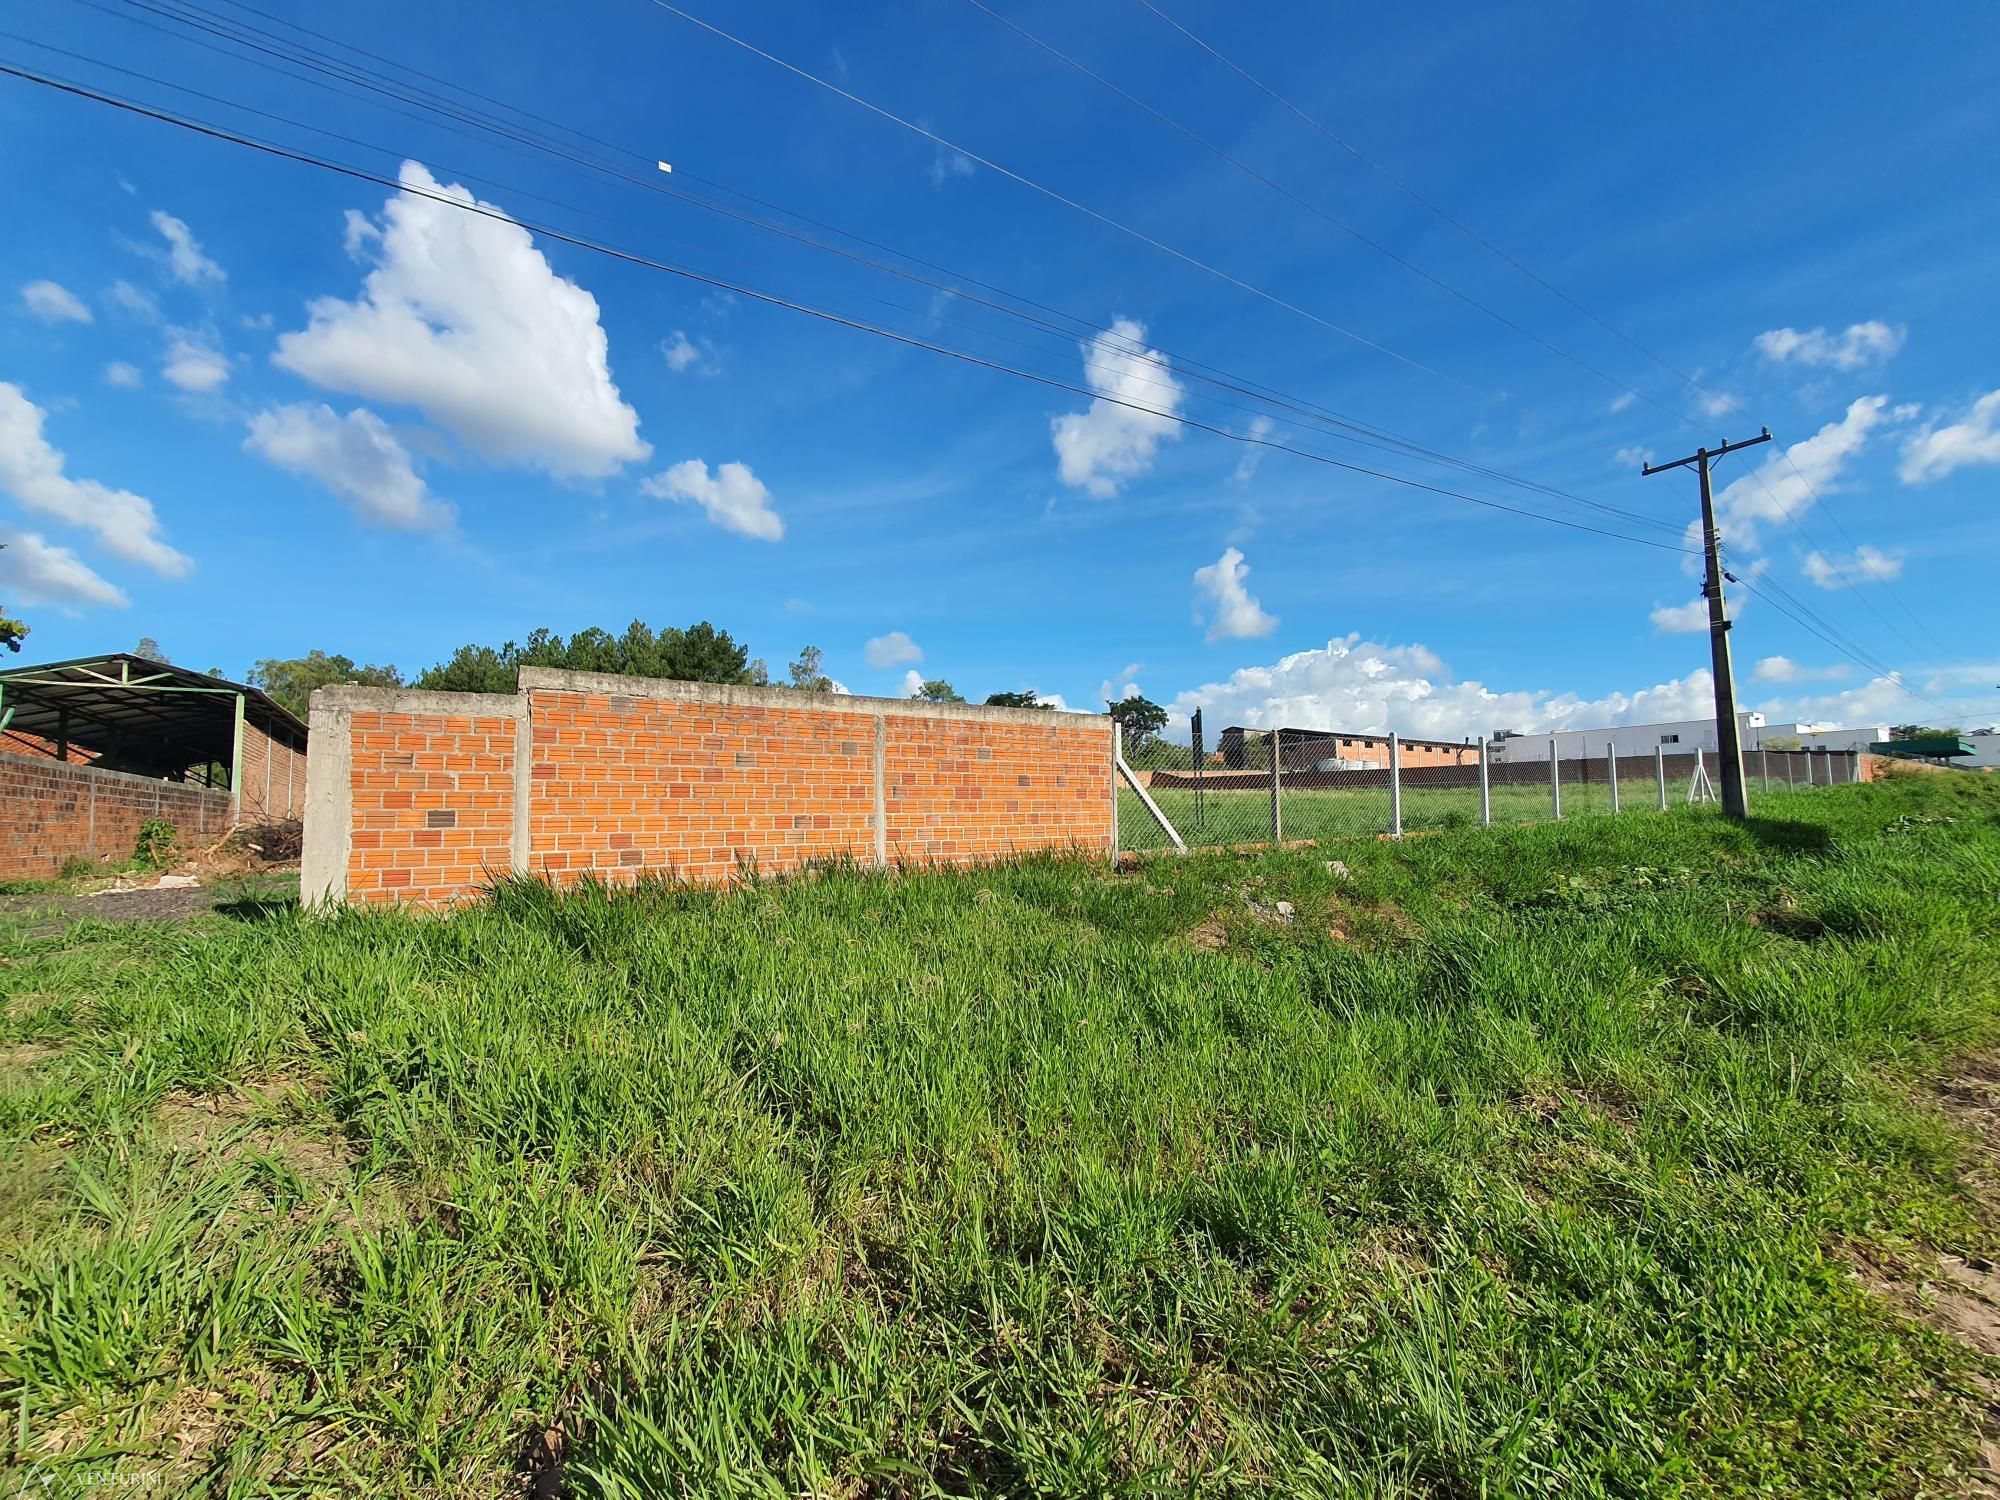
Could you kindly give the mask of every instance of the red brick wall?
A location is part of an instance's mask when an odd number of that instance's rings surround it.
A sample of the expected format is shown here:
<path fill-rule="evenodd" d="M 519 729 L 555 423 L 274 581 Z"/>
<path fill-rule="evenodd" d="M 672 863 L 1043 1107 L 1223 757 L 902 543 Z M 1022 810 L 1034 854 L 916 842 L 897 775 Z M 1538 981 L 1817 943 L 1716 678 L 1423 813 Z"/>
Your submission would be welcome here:
<path fill-rule="evenodd" d="M 901 716 L 885 719 L 889 856 L 899 861 L 965 863 L 1001 858 L 1025 850 L 1074 844 L 1109 853 L 1113 770 L 1106 726 L 1075 729 L 1050 716 L 1047 727 L 1009 722 L 985 724 L 960 718 Z"/>
<path fill-rule="evenodd" d="M 565 882 L 589 870 L 609 877 L 647 867 L 698 881 L 722 881 L 750 862 L 765 873 L 785 873 L 812 859 L 850 856 L 872 863 L 874 716 L 868 712 L 824 712 L 675 701 L 622 695 L 540 691 L 529 694 L 534 763 L 530 808 L 531 868 Z"/>
<path fill-rule="evenodd" d="M 434 903 L 456 900 L 510 866 L 516 721 L 512 717 L 357 711 L 351 718 L 351 831 L 346 876 L 348 900 L 367 903 L 407 900 Z"/>
<path fill-rule="evenodd" d="M 243 752 L 240 785 L 241 822 L 250 823 L 296 819 L 302 815 L 305 790 L 306 754 L 267 736 L 256 726 L 246 723 L 243 728 Z"/>
<path fill-rule="evenodd" d="M 229 796 L 224 792 L 45 759 L 0 755 L 0 879 L 41 879 L 57 875 L 66 861 L 78 857 L 117 862 L 131 858 L 141 823 L 155 817 L 173 821 L 183 846 L 194 847 L 212 842 L 229 828 Z"/>
<path fill-rule="evenodd" d="M 340 687 L 314 695 L 304 889 L 306 900 L 454 902 L 512 866 L 568 884 L 588 873 L 612 880 L 665 871 L 702 883 L 728 880 L 747 867 L 780 875 L 815 860 L 969 863 L 1047 847 L 1080 847 L 1108 855 L 1114 834 L 1110 724 L 1102 718 L 741 689 L 529 670 L 517 698 L 467 697 L 459 715 L 452 695 Z M 516 731 L 529 741 L 527 782 L 514 781 Z"/>

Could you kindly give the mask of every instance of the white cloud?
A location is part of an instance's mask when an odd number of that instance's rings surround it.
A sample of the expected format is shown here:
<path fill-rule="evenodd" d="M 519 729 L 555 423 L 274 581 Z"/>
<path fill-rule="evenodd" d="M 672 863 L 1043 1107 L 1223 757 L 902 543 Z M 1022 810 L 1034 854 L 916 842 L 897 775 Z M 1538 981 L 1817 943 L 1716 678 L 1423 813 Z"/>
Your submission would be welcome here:
<path fill-rule="evenodd" d="M 127 281 L 119 280 L 112 285 L 107 294 L 108 298 L 117 309 L 140 321 L 150 323 L 157 322 L 160 316 L 157 301 L 151 294 Z"/>
<path fill-rule="evenodd" d="M 1631 407 L 1638 398 L 1637 393 L 1630 391 L 1626 391 L 1613 399 L 1609 405 L 1609 411 L 1613 414 L 1621 413 Z"/>
<path fill-rule="evenodd" d="M 1740 410 L 1740 403 L 1736 397 L 1726 392 L 1718 391 L 1702 391 L 1697 394 L 1697 404 L 1705 417 L 1719 419 Z"/>
<path fill-rule="evenodd" d="M 1272 665 L 1241 668 L 1225 680 L 1179 694 L 1171 707 L 1183 728 L 1192 709 L 1201 707 L 1211 734 L 1232 723 L 1257 728 L 1286 726 L 1401 734 L 1449 740 L 1483 737 L 1498 727 L 1524 731 L 1594 727 L 1700 717 L 1713 712 L 1712 679 L 1705 669 L 1634 693 L 1585 700 L 1572 693 L 1496 692 L 1475 681 L 1454 683 L 1449 668 L 1434 652 L 1419 644 L 1389 646 L 1367 642 L 1353 634 L 1318 649 L 1288 655 Z"/>
<path fill-rule="evenodd" d="M 1060 415 L 1050 422 L 1062 482 L 1103 500 L 1115 496 L 1121 484 L 1150 470 L 1161 438 L 1180 433 L 1174 418 L 1186 393 L 1164 357 L 1143 346 L 1145 327 L 1132 319 L 1122 318 L 1084 345 L 1086 382 L 1097 395 L 1085 411 Z"/>
<path fill-rule="evenodd" d="M 130 389 L 138 388 L 143 382 L 143 376 L 137 367 L 124 361 L 113 361 L 106 365 L 102 373 L 102 377 L 106 383 L 115 387 Z"/>
<path fill-rule="evenodd" d="M 130 602 L 124 593 L 84 564 L 70 549 L 48 544 L 39 534 L 0 529 L 0 592 L 9 602 L 27 605 L 63 605 L 96 604 L 123 606 Z"/>
<path fill-rule="evenodd" d="M 593 296 L 555 273 L 527 231 L 476 199 L 460 185 L 442 185 L 412 160 L 400 172 L 402 191 L 384 206 L 375 263 L 356 302 L 321 297 L 308 305 L 309 327 L 280 336 L 273 360 L 321 387 L 417 408 L 488 460 L 536 466 L 557 477 L 600 477 L 650 455 L 650 446 L 639 438 L 637 413 L 622 401 L 608 369 L 608 343 Z"/>
<path fill-rule="evenodd" d="M 38 320 L 51 325 L 64 322 L 87 324 L 93 322 L 93 315 L 85 304 L 66 288 L 51 280 L 38 280 L 21 287 L 21 299 L 27 311 Z"/>
<path fill-rule="evenodd" d="M 1894 357 L 1905 341 L 1907 329 L 1873 320 L 1851 325 L 1842 333 L 1830 334 L 1823 328 L 1801 331 L 1786 327 L 1761 333 L 1752 342 L 1757 352 L 1772 363 L 1794 363 L 1811 368 L 1825 367 L 1844 371 L 1855 371 L 1871 363 Z"/>
<path fill-rule="evenodd" d="M 1758 526 L 1781 519 L 1788 512 L 1795 519 L 1804 515 L 1819 498 L 1834 488 L 1847 464 L 1862 451 L 1872 430 L 1883 422 L 1888 404 L 1886 396 L 1875 395 L 1854 400 L 1840 421 L 1826 424 L 1817 433 L 1764 460 L 1755 470 L 1734 480 L 1716 496 L 1717 519 L 1726 543 L 1746 549 L 1758 545 Z"/>
<path fill-rule="evenodd" d="M 1670 634 L 1694 633 L 1708 629 L 1708 608 L 1705 598 L 1698 597 L 1686 604 L 1679 606 L 1656 606 L 1648 616 L 1657 632 Z"/>
<path fill-rule="evenodd" d="M 784 537 L 784 522 L 770 506 L 771 493 L 748 466 L 736 461 L 719 464 L 712 477 L 704 460 L 689 459 L 643 481 L 640 487 L 647 496 L 700 504 L 714 523 L 743 535 L 774 542 Z"/>
<path fill-rule="evenodd" d="M 662 341 L 658 347 L 669 369 L 676 374 L 691 372 L 704 376 L 714 374 L 716 368 L 713 356 L 713 347 L 707 339 L 691 339 L 684 330 L 675 329 L 669 338 Z"/>
<path fill-rule="evenodd" d="M 376 414 L 359 407 L 341 418 L 329 406 L 298 403 L 266 410 L 251 417 L 245 448 L 290 471 L 316 480 L 349 505 L 363 521 L 389 528 L 425 531 L 447 530 L 454 524 L 454 508 L 431 495 L 424 480 L 414 471 L 411 456 Z"/>
<path fill-rule="evenodd" d="M 1248 430 L 1249 436 L 1253 441 L 1245 445 L 1232 476 L 1232 482 L 1239 486 L 1247 486 L 1254 478 L 1268 449 L 1267 443 L 1276 428 L 1274 420 L 1266 416 L 1256 416 L 1251 422 Z"/>
<path fill-rule="evenodd" d="M 198 334 L 188 330 L 173 330 L 161 369 L 164 378 L 183 391 L 196 394 L 212 392 L 226 383 L 230 375 L 230 366 L 226 357 Z"/>
<path fill-rule="evenodd" d="M 1840 680 L 1849 676 L 1849 669 L 1844 663 L 1826 668 L 1806 667 L 1781 654 L 1760 659 L 1755 665 L 1752 674 L 1754 680 L 1762 682 L 1789 683 L 1823 680 Z"/>
<path fill-rule="evenodd" d="M 0 382 L 0 488 L 31 509 L 94 532 L 106 549 L 123 558 L 142 563 L 169 577 L 187 573 L 191 560 L 166 544 L 159 534 L 159 520 L 149 500 L 127 491 L 111 489 L 95 481 L 70 479 L 65 473 L 65 455 L 48 444 L 43 434 L 44 412 L 11 383 Z"/>
<path fill-rule="evenodd" d="M 921 673 L 913 668 L 906 672 L 899 692 L 901 698 L 916 698 L 921 692 L 925 683 Z"/>
<path fill-rule="evenodd" d="M 1816 585 L 1824 589 L 1840 589 L 1867 582 L 1892 580 L 1901 575 L 1903 560 L 1900 555 L 1888 554 L 1868 544 L 1862 544 L 1848 557 L 1831 556 L 1812 551 L 1804 560 L 1803 571 Z"/>
<path fill-rule="evenodd" d="M 933 187 L 941 188 L 952 179 L 969 177 L 975 173 L 975 164 L 962 154 L 939 145 L 936 149 L 929 173 Z"/>
<path fill-rule="evenodd" d="M 1617 467 L 1629 469 L 1640 469 L 1653 461 L 1654 455 L 1652 449 L 1636 446 L 1620 447 L 1613 455 L 1613 462 Z"/>
<path fill-rule="evenodd" d="M 1197 569 L 1193 580 L 1198 591 L 1208 596 L 1213 606 L 1207 629 L 1207 640 L 1255 638 L 1270 634 L 1278 626 L 1279 620 L 1263 610 L 1257 599 L 1249 594 L 1244 581 L 1249 571 L 1241 552 L 1236 547 L 1228 547 L 1216 563 Z"/>
<path fill-rule="evenodd" d="M 864 654 L 869 667 L 884 668 L 922 661 L 923 652 L 907 633 L 899 630 L 869 640 L 866 644 Z"/>
<path fill-rule="evenodd" d="M 175 216 L 157 210 L 150 216 L 153 226 L 167 242 L 165 259 L 171 273 L 176 280 L 189 285 L 197 285 L 207 282 L 220 283 L 226 279 L 226 274 L 218 264 L 205 254 L 186 223 Z"/>
<path fill-rule="evenodd" d="M 1942 427 L 1930 426 L 1905 441 L 1899 473 L 1904 484 L 1913 485 L 1941 478 L 1962 467 L 1979 464 L 2000 464 L 2000 389 L 1979 397 L 1959 420 Z"/>
<path fill-rule="evenodd" d="M 362 211 L 350 208 L 343 211 L 343 249 L 349 258 L 364 262 L 369 256 L 374 245 L 379 244 L 382 237 L 381 229 Z"/>

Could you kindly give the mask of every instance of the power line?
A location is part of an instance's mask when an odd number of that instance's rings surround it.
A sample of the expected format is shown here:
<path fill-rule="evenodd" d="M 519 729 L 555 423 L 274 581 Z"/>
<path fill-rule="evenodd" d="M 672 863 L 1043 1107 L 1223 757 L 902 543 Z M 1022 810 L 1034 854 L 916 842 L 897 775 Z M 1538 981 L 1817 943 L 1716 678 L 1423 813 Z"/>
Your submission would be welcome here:
<path fill-rule="evenodd" d="M 1309 213 L 1401 267 L 1551 353 L 1630 396 L 1643 401 L 1682 421 L 1684 415 L 1571 353 L 1415 263 L 1246 162 L 992 8 L 982 0 L 966 0 L 973 6 L 1038 48 L 1113 93 Z"/>
<path fill-rule="evenodd" d="M 1732 396 L 1709 389 L 1694 375 L 1682 369 L 1534 271 L 1368 155 L 1161 8 L 1154 0 L 1135 0 L 1140 5 L 1355 160 L 1412 199 L 1462 235 L 1720 407 L 1747 418 L 1748 414 Z M 1783 460 L 1838 529 L 1852 551 L 1860 547 L 1790 455 L 1781 449 Z M 1919 618 L 1889 580 L 1883 580 L 1896 604 L 1942 651 L 1951 649 Z M 1699 431 L 1699 424 L 1635 390 L 1631 392 Z M 1803 529 L 1760 477 L 1757 482 L 1804 537 Z M 1883 618 L 1883 623 L 1900 635 L 1902 631 Z M 1862 602 L 1881 617 L 1864 596 Z M 986 9 L 980 0 L 969 1 Z M 1916 642 L 1903 637 L 1914 649 Z"/>
<path fill-rule="evenodd" d="M 1513 485 L 1634 524 L 1649 527 L 1670 535 L 1679 535 L 1679 528 L 1655 518 L 1598 501 L 1445 453 L 1394 433 L 1355 421 L 1320 405 L 1288 397 L 1240 377 L 1230 377 L 1226 370 L 1217 375 L 1201 373 L 1218 368 L 1180 355 L 1171 356 L 1183 362 L 1179 374 L 1274 406 L 1315 427 L 1335 429 L 1330 434 L 1343 441 L 1391 453 L 1399 452 L 1474 475 Z M 806 245 L 984 307 L 1067 340 L 1077 337 L 1076 330 L 1062 328 L 1014 308 L 968 293 L 960 287 L 935 281 L 873 258 L 857 254 L 786 226 L 733 210 L 659 180 L 658 173 L 638 176 L 587 156 L 580 156 L 564 146 L 534 139 L 533 132 L 522 134 L 502 129 L 504 139 L 556 154 L 561 159 L 596 170 L 613 178 Z M 266 118 L 297 125 L 349 144 L 393 155 L 403 154 L 316 126 L 306 125 L 173 82 L 91 58 L 31 39 L 15 37 L 30 45 L 199 98 Z M 247 42 L 257 52 L 349 82 L 357 83 L 375 93 L 423 108 L 428 104 L 435 109 L 441 102 L 417 89 L 415 97 L 378 88 L 350 72 L 315 64 L 311 56 L 299 57 Z M 1167 360 L 1141 344 L 1122 338 L 1115 329 L 1105 329 L 1080 316 L 1057 309 L 1044 309 L 1056 316 L 1073 322 L 1099 340 L 1108 341 L 1117 351 L 1171 373 L 1175 367 Z M 922 265 L 931 263 L 815 220 L 689 172 L 677 174 L 769 208 L 774 212 L 798 218 L 837 234 Z M 256 57 L 240 57 L 242 61 L 350 98 L 360 97 L 321 80 L 290 73 Z M 1017 294 L 965 276 L 943 267 L 932 267 L 941 273 L 986 287 L 997 295 L 1038 307 L 1044 306 Z M 94 0 L 76 0 L 81 4 L 167 35 L 179 35 L 99 4 Z M 492 127 L 476 117 L 446 107 L 437 112 L 492 134 Z M 1264 416 L 1270 413 L 1216 397 L 1197 396 L 1216 405 Z M 233 59 L 239 55 L 195 36 L 179 38 Z M 186 20 L 185 15 L 136 0 L 130 2 L 154 14 Z M 602 218 L 606 217 L 541 195 L 525 194 L 545 203 Z M 1141 383 L 1179 389 L 1177 381 L 1154 381 L 1140 375 Z M 640 160 L 651 159 L 604 141 L 607 148 Z M 244 40 L 227 31 L 205 26 L 200 30 L 234 40 Z M 257 28 L 247 28 L 289 47 L 298 45 Z M 428 118 L 394 108 L 391 112 L 427 124 Z M 302 46 L 298 50 L 324 58 L 326 54 Z M 469 133 L 447 123 L 442 127 L 462 135 Z M 503 109 L 512 107 L 480 95 Z M 570 130 L 574 134 L 596 140 L 585 132 Z M 377 74 L 382 82 L 395 82 Z"/>
<path fill-rule="evenodd" d="M 460 211 L 530 230 L 552 240 L 856 331 L 955 359 L 965 363 L 1132 410 L 1241 443 L 1291 453 L 1326 466 L 1498 511 L 1670 552 L 1685 553 L 1690 549 L 1626 534 L 1440 487 L 1403 475 L 1351 463 L 1268 437 L 1241 433 L 1000 362 L 741 283 L 660 260 L 446 194 L 406 184 L 388 176 L 217 126 L 79 84 L 1 62 L 0 74 L 221 141 L 438 203 Z"/>
<path fill-rule="evenodd" d="M 1073 210 L 1274 305 L 1420 371 L 1470 391 L 1466 383 L 1257 286 L 974 151 L 829 81 L 665 0 L 651 0 L 658 7 L 939 146 L 956 153 Z"/>

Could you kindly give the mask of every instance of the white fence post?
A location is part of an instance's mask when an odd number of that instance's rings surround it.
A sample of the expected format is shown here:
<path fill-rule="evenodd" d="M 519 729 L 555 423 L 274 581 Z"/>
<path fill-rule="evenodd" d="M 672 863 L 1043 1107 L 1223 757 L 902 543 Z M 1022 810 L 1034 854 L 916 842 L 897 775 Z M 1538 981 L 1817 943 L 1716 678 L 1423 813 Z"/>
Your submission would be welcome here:
<path fill-rule="evenodd" d="M 1658 790 L 1659 807 L 1662 812 L 1667 811 L 1669 807 L 1664 746 L 1660 745 L 1656 747 L 1656 775 Z"/>
<path fill-rule="evenodd" d="M 1762 789 L 1767 795 L 1770 789 L 1770 783 L 1768 763 L 1768 750 L 1760 746 L 1759 754 Z"/>
<path fill-rule="evenodd" d="M 1562 817 L 1559 761 L 1559 747 L 1557 737 L 1552 732 L 1549 759 L 1553 817 L 1559 821 Z"/>
<path fill-rule="evenodd" d="M 1487 747 L 1483 742 L 1478 751 L 1479 785 L 1482 826 L 1490 826 L 1492 821 L 1491 793 L 1487 751 Z"/>
<path fill-rule="evenodd" d="M 1400 742 L 1398 735 L 1392 732 L 1389 736 L 1389 764 L 1391 836 L 1400 840 L 1403 834 Z"/>
<path fill-rule="evenodd" d="M 1620 799 L 1618 779 L 1618 759 L 1615 741 L 1607 743 L 1607 761 L 1609 777 L 1610 799 L 1611 812 L 1616 815 L 1620 810 Z"/>

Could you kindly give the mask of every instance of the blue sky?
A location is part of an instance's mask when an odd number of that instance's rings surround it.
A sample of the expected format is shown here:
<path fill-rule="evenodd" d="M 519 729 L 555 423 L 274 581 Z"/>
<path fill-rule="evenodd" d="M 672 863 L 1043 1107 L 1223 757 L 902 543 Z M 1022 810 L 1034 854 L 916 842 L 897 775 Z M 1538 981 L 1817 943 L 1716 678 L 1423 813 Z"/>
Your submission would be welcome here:
<path fill-rule="evenodd" d="M 251 152 L 14 80 L 1 80 L 0 502 L 0 598 L 35 626 L 28 661 L 158 640 L 178 662 L 227 670 L 316 647 L 417 671 L 465 641 L 711 618 L 779 669 L 808 641 L 854 692 L 898 693 L 913 670 L 977 695 L 1030 685 L 1081 708 L 1128 689 L 1230 721 L 1458 734 L 1698 714 L 1709 689 L 1681 530 L 1696 510 L 1692 475 L 1641 479 L 1637 465 L 1769 425 L 1778 442 L 1727 461 L 1716 476 L 1743 617 L 1734 637 L 1743 698 L 1778 719 L 1993 721 L 2000 673 L 1991 602 L 2000 447 L 1996 201 L 1984 179 L 2000 148 L 1989 91 L 2000 47 L 1988 7 L 1544 7 L 1530 30 L 1487 6 L 1408 11 L 1161 0 L 1161 9 L 1570 300 L 1542 288 L 1133 1 L 992 8 L 1356 232 L 1349 235 L 964 2 L 685 8 L 994 165 L 982 165 L 644 0 L 508 15 L 460 4 L 256 12 L 198 0 L 182 11 L 236 41 L 118 1 L 54 0 L 14 23 L 48 48 L 0 41 L 6 60 L 329 157 L 418 189 L 407 193 Z M 386 65 L 289 30 L 292 21 L 494 100 L 449 99 L 616 164 L 610 175 L 437 113 L 438 82 L 416 103 L 279 76 L 247 45 L 306 44 L 377 73 Z M 1055 333 L 689 205 L 662 184 L 794 225 L 811 218 L 1066 315 Z M 606 256 L 439 200 L 475 197 L 502 213 L 1151 407 L 1149 413 L 1005 375 Z M 1545 524 L 1173 424 L 1162 412 L 1651 540 L 1668 550 Z M 1613 518 L 1541 492 L 1340 440 L 1299 403 L 1645 519 Z M 1292 406 L 1201 379 L 1213 369 Z"/>

